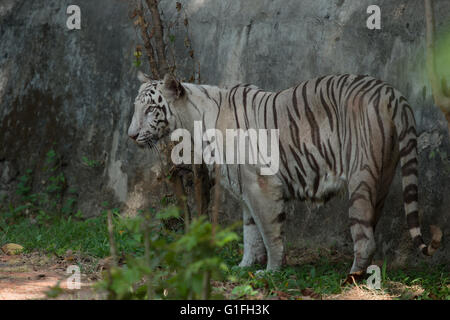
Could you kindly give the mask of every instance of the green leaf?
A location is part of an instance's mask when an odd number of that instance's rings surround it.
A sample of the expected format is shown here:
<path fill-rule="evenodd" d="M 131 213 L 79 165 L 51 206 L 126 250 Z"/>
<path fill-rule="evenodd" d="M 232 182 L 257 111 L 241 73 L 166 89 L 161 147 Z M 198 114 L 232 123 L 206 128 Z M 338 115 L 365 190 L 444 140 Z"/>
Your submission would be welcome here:
<path fill-rule="evenodd" d="M 172 218 L 179 218 L 180 216 L 180 212 L 178 208 L 174 207 L 169 207 L 156 214 L 156 218 L 159 219 L 164 220 L 168 220 Z"/>
<path fill-rule="evenodd" d="M 257 294 L 259 292 L 254 290 L 253 289 L 250 285 L 242 285 L 236 287 L 232 290 L 232 294 L 239 298 L 245 296 L 253 296 Z"/>

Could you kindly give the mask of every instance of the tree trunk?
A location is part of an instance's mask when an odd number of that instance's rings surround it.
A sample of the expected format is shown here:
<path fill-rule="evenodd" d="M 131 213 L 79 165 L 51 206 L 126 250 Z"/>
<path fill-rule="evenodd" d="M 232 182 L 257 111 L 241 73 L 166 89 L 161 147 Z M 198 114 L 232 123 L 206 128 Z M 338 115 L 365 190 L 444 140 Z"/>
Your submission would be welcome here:
<path fill-rule="evenodd" d="M 160 14 L 158 7 L 158 0 L 146 0 L 147 5 L 151 12 L 152 18 L 152 22 L 156 46 L 156 50 L 158 59 L 159 71 L 160 75 L 164 76 L 169 70 L 165 54 L 164 32 Z"/>
<path fill-rule="evenodd" d="M 162 78 L 159 72 L 157 63 L 155 59 L 154 49 L 151 43 L 151 38 L 149 34 L 147 29 L 148 25 L 145 19 L 144 14 L 142 3 L 141 3 L 137 12 L 141 34 L 142 40 L 143 40 L 149 62 L 153 77 L 153 79 L 158 80 Z"/>

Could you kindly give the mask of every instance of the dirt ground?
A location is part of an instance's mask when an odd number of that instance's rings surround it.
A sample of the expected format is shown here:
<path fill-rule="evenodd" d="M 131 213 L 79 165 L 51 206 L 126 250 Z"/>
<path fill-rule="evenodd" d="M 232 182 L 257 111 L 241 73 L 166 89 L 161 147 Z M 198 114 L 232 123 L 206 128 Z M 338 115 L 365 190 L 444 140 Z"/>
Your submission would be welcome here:
<path fill-rule="evenodd" d="M 64 257 L 50 257 L 38 253 L 24 254 L 10 256 L 2 254 L 0 250 L 0 300 L 23 300 L 52 299 L 51 292 L 60 292 L 56 299 L 71 300 L 73 299 L 80 300 L 101 299 L 101 295 L 96 292 L 91 288 L 98 276 L 96 272 L 90 273 L 89 275 L 81 274 L 81 287 L 78 291 L 69 289 L 68 278 L 72 275 L 67 272 L 67 268 L 71 265 L 77 264 L 77 257 L 67 255 Z M 57 285 L 61 290 L 55 288 Z"/>
<path fill-rule="evenodd" d="M 67 252 L 63 257 L 52 256 L 36 253 L 12 255 L 4 255 L 0 249 L 0 300 L 38 300 L 42 299 L 75 300 L 94 300 L 105 299 L 105 295 L 100 293 L 93 288 L 94 283 L 100 279 L 102 270 L 107 269 L 111 260 L 107 258 L 97 261 L 87 257 L 83 257 Z M 321 299 L 326 300 L 391 300 L 403 295 L 407 290 L 411 295 L 410 299 L 419 295 L 424 291 L 419 287 L 407 287 L 401 283 L 389 282 L 389 293 L 382 290 L 370 290 L 363 286 L 353 286 L 345 288 L 340 294 L 320 296 L 311 291 L 303 290 L 302 295 L 294 298 L 301 300 Z M 70 265 L 78 265 L 87 270 L 86 274 L 81 273 L 81 286 L 80 290 L 69 289 L 68 279 L 71 275 L 66 271 Z M 234 285 L 230 283 L 214 282 L 212 286 L 222 288 L 226 299 L 232 299 L 231 295 Z M 281 300 L 293 299 L 285 292 L 280 292 L 270 299 Z M 262 292 L 251 299 L 267 299 Z M 51 295 L 55 292 L 59 293 L 55 298 Z"/>

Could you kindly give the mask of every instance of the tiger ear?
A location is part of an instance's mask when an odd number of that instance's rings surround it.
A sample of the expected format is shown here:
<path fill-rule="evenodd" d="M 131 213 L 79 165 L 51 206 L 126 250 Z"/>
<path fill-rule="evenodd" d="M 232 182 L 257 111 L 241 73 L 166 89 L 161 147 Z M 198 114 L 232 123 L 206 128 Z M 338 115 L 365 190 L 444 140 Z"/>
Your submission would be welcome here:
<path fill-rule="evenodd" d="M 181 83 L 173 76 L 169 74 L 166 74 L 165 78 L 164 76 L 164 84 L 162 92 L 167 101 L 174 101 L 184 96 L 185 92 L 186 92 L 185 89 Z"/>
<path fill-rule="evenodd" d="M 152 80 L 148 75 L 143 73 L 143 72 L 139 70 L 137 76 L 138 80 L 142 83 L 144 83 L 151 82 Z"/>

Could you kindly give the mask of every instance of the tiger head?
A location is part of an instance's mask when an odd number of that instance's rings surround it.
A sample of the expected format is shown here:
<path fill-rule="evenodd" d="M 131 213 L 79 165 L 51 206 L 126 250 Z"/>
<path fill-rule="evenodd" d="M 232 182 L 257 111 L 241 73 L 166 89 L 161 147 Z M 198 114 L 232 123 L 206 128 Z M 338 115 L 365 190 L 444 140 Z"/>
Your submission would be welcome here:
<path fill-rule="evenodd" d="M 133 139 L 139 147 L 154 147 L 159 140 L 167 135 L 176 128 L 175 119 L 171 106 L 172 102 L 180 98 L 185 94 L 185 90 L 181 83 L 171 76 L 167 75 L 163 81 L 152 80 L 146 75 L 139 71 L 138 78 L 142 84 L 140 88 L 134 104 L 135 105 L 134 114 L 128 132 L 129 137 Z"/>

